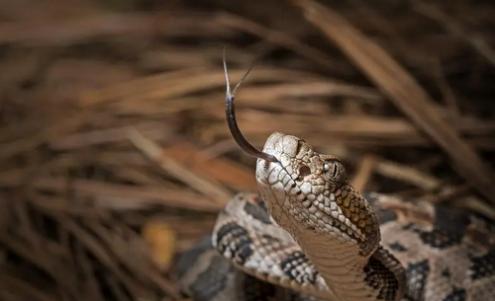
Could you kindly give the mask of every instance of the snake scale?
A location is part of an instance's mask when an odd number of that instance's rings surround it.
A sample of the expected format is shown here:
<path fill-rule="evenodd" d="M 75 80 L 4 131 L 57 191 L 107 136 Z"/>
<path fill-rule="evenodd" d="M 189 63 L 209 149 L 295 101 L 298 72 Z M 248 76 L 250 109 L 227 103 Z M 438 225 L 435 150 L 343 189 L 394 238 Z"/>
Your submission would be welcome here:
<path fill-rule="evenodd" d="M 370 300 L 479 301 L 495 300 L 495 223 L 486 217 L 459 209 L 437 205 L 421 200 L 407 200 L 375 193 L 361 194 L 348 183 L 344 166 L 336 157 L 316 152 L 306 141 L 294 136 L 274 132 L 267 140 L 261 152 L 250 145 L 237 127 L 233 103 L 234 97 L 230 90 L 226 68 L 224 63 L 227 85 L 226 109 L 229 126 L 235 140 L 248 153 L 257 157 L 256 172 L 259 194 L 239 194 L 230 201 L 219 215 L 211 236 L 183 255 L 178 264 L 178 272 L 183 291 L 196 301 L 259 300 L 305 301 L 316 300 L 366 301 Z"/>

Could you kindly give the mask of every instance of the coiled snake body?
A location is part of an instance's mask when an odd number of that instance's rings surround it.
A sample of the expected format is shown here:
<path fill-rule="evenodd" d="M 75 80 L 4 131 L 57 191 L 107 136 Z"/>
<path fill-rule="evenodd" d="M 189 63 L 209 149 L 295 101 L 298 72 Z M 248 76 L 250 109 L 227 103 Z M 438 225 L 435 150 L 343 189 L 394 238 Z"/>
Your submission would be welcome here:
<path fill-rule="evenodd" d="M 377 194 L 361 195 L 347 183 L 343 164 L 335 157 L 318 153 L 305 141 L 294 136 L 275 133 L 268 138 L 261 153 L 247 143 L 237 127 L 233 107 L 233 97 L 227 88 L 227 114 L 230 128 L 241 147 L 257 157 L 256 176 L 260 195 L 240 194 L 233 199 L 220 214 L 211 238 L 184 256 L 179 265 L 182 287 L 197 300 L 333 300 L 352 301 L 385 300 L 421 300 L 430 301 L 495 300 L 495 224 L 484 217 L 419 201 L 410 202 Z"/>

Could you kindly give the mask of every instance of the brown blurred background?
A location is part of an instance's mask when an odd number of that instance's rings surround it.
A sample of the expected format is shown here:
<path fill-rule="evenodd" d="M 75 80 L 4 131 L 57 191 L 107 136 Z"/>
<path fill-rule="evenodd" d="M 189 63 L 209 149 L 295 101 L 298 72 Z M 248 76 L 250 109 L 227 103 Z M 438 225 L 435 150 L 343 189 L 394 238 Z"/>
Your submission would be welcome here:
<path fill-rule="evenodd" d="M 2 0 L 0 9 L 0 300 L 181 300 L 173 272 L 175 257 L 210 232 L 216 214 L 233 194 L 240 191 L 255 191 L 254 160 L 242 153 L 229 136 L 224 119 L 224 80 L 221 67 L 222 51 L 225 46 L 232 79 L 235 83 L 255 59 L 259 61 L 237 97 L 238 121 L 247 138 L 259 147 L 273 130 L 299 135 L 322 151 L 340 156 L 347 165 L 351 181 L 360 189 L 401 195 L 409 201 L 421 199 L 469 208 L 494 218 L 495 186 L 492 166 L 495 160 L 494 51 L 495 7 L 488 1 L 335 1 L 275 1 L 43 0 Z"/>

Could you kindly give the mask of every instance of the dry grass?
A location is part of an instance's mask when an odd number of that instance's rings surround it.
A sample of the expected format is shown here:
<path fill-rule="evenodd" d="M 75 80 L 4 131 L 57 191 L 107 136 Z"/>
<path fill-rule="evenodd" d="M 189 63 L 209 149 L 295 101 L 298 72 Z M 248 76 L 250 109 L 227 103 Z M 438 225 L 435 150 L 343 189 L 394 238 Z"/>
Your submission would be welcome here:
<path fill-rule="evenodd" d="M 0 92 L 0 164 L 0 300 L 181 300 L 169 258 L 192 246 L 198 238 L 209 233 L 217 212 L 236 191 L 255 191 L 253 160 L 242 154 L 230 138 L 223 116 L 224 79 L 221 67 L 222 48 L 226 47 L 232 81 L 236 82 L 255 58 L 261 59 L 237 97 L 239 125 L 253 143 L 260 146 L 271 131 L 280 131 L 299 135 L 322 151 L 341 156 L 349 168 L 351 181 L 360 189 L 399 194 L 410 200 L 423 199 L 472 209 L 494 218 L 493 164 L 495 139 L 493 95 L 493 17 L 495 10 L 488 2 L 475 4 L 456 0 L 455 5 L 381 1 L 372 6 L 362 0 L 331 6 L 308 0 L 281 2 L 227 4 L 223 1 L 212 1 L 200 7 L 179 2 L 164 4 L 160 1 L 22 1 L 7 2 L 0 11 Z M 284 10 L 284 18 L 275 17 L 273 13 Z"/>

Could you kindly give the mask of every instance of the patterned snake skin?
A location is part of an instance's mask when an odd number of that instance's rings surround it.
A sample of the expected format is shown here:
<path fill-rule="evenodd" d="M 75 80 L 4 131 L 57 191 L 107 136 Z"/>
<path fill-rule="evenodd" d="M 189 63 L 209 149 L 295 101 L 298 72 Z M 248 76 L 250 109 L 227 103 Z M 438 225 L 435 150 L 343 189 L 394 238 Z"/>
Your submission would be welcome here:
<path fill-rule="evenodd" d="M 275 157 L 278 163 L 259 159 L 257 163 L 256 175 L 261 196 L 241 193 L 231 200 L 219 216 L 212 236 L 181 257 L 178 267 L 182 289 L 196 301 L 246 300 L 419 300 L 432 301 L 495 300 L 495 223 L 487 218 L 453 208 L 447 208 L 418 200 L 408 201 L 372 193 L 364 196 L 354 190 L 345 180 L 345 171 L 341 163 L 334 157 L 317 153 L 303 139 L 274 132 L 266 142 L 263 152 Z"/>

